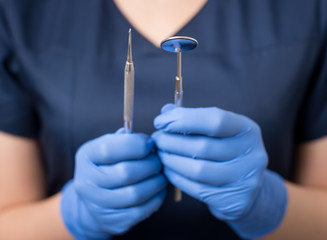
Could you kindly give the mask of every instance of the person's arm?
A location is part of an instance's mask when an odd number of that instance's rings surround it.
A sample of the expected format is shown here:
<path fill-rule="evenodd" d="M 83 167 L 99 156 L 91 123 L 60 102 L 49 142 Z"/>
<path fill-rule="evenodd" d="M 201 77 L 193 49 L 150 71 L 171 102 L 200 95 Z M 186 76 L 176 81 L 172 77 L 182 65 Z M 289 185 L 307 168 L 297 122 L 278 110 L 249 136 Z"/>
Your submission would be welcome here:
<path fill-rule="evenodd" d="M 0 239 L 21 239 L 32 240 L 45 239 L 49 240 L 54 239 L 72 239 L 71 235 L 67 231 L 61 219 L 59 208 L 60 193 L 55 196 L 45 199 L 45 183 L 44 174 L 40 158 L 38 145 L 36 141 L 0 132 Z"/>
<path fill-rule="evenodd" d="M 300 145 L 298 152 L 298 160 L 299 164 L 296 177 L 297 177 L 296 183 L 287 183 L 287 185 L 289 196 L 289 202 L 287 212 L 285 217 L 279 228 L 263 239 L 317 239 L 327 239 L 327 230 L 326 226 L 327 222 L 327 137 L 326 137 L 307 143 Z"/>

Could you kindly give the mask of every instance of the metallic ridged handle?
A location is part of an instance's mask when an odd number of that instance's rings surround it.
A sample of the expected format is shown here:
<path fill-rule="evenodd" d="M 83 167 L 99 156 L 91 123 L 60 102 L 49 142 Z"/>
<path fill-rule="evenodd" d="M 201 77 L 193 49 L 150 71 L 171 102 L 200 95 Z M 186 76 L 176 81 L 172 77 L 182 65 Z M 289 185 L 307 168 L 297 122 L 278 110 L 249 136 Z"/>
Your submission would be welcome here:
<path fill-rule="evenodd" d="M 124 125 L 125 133 L 132 133 L 133 125 L 133 121 L 134 99 L 134 65 L 132 60 L 132 56 L 131 35 L 131 29 L 129 29 L 128 48 L 127 60 L 125 65 L 124 78 Z"/>

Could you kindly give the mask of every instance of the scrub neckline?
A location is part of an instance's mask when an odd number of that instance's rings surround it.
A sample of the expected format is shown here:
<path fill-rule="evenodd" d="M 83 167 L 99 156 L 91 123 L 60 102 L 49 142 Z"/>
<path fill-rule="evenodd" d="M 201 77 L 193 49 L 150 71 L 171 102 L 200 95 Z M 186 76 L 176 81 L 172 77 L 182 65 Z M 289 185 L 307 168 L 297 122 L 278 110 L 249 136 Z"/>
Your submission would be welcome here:
<path fill-rule="evenodd" d="M 200 20 L 201 16 L 201 15 L 206 14 L 207 10 L 208 8 L 209 10 L 209 5 L 211 2 L 212 1 L 208 0 L 203 6 L 196 14 L 196 15 L 191 19 L 182 27 L 176 32 L 172 35 L 175 36 L 182 35 L 181 32 L 183 32 L 185 29 L 190 27 Z M 113 6 L 114 9 L 118 14 L 123 20 L 124 24 L 132 28 L 132 31 L 137 32 L 137 33 L 142 39 L 144 41 L 149 44 L 156 49 L 160 49 L 160 47 L 155 45 L 154 43 L 149 40 L 141 33 L 135 28 L 133 24 L 129 22 L 129 21 L 123 14 L 119 9 L 117 5 L 113 2 L 115 1 L 110 1 Z"/>

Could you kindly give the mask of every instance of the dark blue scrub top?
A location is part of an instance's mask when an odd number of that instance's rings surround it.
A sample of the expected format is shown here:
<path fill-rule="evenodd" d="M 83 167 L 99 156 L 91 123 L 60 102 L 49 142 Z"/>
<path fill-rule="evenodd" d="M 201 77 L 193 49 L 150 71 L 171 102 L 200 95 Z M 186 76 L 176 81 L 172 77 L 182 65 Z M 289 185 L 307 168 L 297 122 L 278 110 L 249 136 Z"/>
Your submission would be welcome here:
<path fill-rule="evenodd" d="M 40 142 L 46 172 L 49 195 L 57 192 L 73 175 L 74 153 L 81 144 L 88 140 L 120 128 L 123 123 L 123 73 L 127 50 L 127 33 L 130 26 L 111 0 L 0 0 L 0 129 L 16 135 L 37 138 Z M 327 0 L 210 0 L 195 18 L 176 34 L 194 37 L 200 42 L 198 48 L 183 55 L 184 103 L 186 107 L 200 107 L 215 106 L 245 115 L 257 121 L 261 127 L 266 148 L 269 155 L 269 167 L 289 180 L 295 165 L 293 155 L 296 144 L 318 138 L 327 134 L 327 81 L 326 34 Z M 154 131 L 152 122 L 163 104 L 173 101 L 176 66 L 176 55 L 156 48 L 134 29 L 133 34 L 133 56 L 136 70 L 135 85 L 135 108 L 134 131 L 149 133 Z M 181 203 L 174 204 L 171 190 L 165 202 L 159 211 L 124 235 L 120 239 L 233 239 L 237 238 L 226 225 L 211 216 L 205 205 L 185 195 Z"/>

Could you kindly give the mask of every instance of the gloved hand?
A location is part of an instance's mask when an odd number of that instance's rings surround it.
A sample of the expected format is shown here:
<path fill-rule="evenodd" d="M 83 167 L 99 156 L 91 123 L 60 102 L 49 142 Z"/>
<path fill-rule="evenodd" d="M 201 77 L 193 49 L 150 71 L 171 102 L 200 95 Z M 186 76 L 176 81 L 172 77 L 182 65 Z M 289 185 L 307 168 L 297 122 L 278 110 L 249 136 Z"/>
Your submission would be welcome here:
<path fill-rule="evenodd" d="M 163 107 L 161 115 L 155 118 L 154 125 L 159 131 L 155 132 L 152 136 L 158 148 L 158 153 L 164 166 L 164 172 L 171 183 L 198 200 L 205 202 L 214 216 L 227 222 L 241 238 L 253 238 L 260 237 L 276 229 L 283 218 L 287 203 L 287 191 L 283 179 L 275 173 L 266 169 L 267 163 L 267 155 L 262 140 L 259 126 L 252 120 L 244 116 L 213 107 L 207 108 L 176 108 L 171 104 Z"/>
<path fill-rule="evenodd" d="M 165 194 L 165 187 L 167 182 L 161 172 L 161 165 L 157 156 L 151 152 L 154 146 L 153 141 L 147 136 L 143 134 L 117 134 L 108 134 L 90 141 L 82 145 L 78 150 L 75 157 L 75 171 L 73 180 L 67 183 L 62 191 L 61 206 L 61 213 L 65 224 L 74 237 L 78 239 L 110 239 L 112 235 L 121 234 L 127 231 L 134 225 L 148 217 L 159 208 L 163 201 Z"/>

